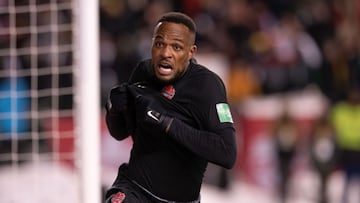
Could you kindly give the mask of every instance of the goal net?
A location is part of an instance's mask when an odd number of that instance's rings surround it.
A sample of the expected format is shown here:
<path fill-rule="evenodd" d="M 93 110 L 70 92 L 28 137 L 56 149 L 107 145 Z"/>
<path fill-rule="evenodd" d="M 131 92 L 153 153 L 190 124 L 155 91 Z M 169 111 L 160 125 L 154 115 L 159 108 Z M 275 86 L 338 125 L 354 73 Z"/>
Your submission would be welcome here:
<path fill-rule="evenodd" d="M 0 202 L 50 202 L 54 203 L 59 202 L 100 202 L 100 188 L 98 175 L 99 171 L 97 142 L 99 117 L 97 112 L 99 108 L 98 103 L 99 97 L 98 86 L 96 34 L 97 18 L 97 1 L 88 0 L 6 0 L 0 2 Z"/>

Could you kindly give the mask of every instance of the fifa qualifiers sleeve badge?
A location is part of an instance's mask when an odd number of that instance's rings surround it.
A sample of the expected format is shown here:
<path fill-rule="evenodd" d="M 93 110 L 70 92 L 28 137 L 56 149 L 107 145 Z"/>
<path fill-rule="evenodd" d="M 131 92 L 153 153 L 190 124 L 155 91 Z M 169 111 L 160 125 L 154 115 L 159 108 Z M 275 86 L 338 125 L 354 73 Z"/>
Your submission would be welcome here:
<path fill-rule="evenodd" d="M 221 123 L 228 122 L 233 123 L 233 121 L 229 106 L 227 103 L 218 103 L 217 105 L 216 103 L 216 108 L 219 119 Z"/>

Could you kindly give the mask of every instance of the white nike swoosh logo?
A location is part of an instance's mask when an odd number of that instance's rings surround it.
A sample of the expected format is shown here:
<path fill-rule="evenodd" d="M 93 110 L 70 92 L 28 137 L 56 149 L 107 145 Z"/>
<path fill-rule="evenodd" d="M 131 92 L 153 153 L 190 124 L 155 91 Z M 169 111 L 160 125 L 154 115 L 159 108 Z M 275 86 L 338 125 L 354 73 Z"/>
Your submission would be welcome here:
<path fill-rule="evenodd" d="M 154 120 L 159 121 L 159 119 L 153 115 L 151 110 L 150 109 L 147 113 L 147 115 L 154 119 Z"/>
<path fill-rule="evenodd" d="M 146 87 L 146 86 L 139 84 L 136 86 L 139 88 L 145 89 Z"/>

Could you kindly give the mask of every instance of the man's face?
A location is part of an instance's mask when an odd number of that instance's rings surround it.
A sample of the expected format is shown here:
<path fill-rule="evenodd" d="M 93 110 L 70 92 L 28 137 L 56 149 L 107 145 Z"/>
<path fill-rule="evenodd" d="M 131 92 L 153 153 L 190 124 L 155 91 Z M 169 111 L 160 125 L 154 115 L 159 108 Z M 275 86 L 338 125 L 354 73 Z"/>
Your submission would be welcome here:
<path fill-rule="evenodd" d="M 189 30 L 185 25 L 176 23 L 166 22 L 162 22 L 157 25 L 155 29 L 152 44 L 152 58 L 153 68 L 156 76 L 161 82 L 168 83 L 181 76 L 185 71 L 188 65 L 189 61 L 192 57 L 196 50 L 196 46 L 194 44 L 194 40 L 195 36 Z"/>

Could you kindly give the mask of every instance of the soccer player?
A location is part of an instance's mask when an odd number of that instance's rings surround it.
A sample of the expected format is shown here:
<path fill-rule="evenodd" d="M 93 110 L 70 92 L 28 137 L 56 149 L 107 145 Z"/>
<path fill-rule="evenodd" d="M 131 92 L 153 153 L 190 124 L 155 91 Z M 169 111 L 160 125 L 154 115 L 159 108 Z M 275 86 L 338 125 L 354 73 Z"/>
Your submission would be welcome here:
<path fill-rule="evenodd" d="M 196 49 L 195 41 L 196 33 L 196 26 L 192 19 L 183 13 L 172 12 L 164 14 L 158 21 L 153 32 L 151 52 L 151 58 L 140 62 L 131 75 L 129 81 L 111 89 L 107 107 L 106 122 L 110 133 L 116 140 L 122 140 L 131 135 L 133 142 L 129 163 L 123 163 L 119 168 L 118 174 L 112 186 L 106 191 L 106 203 L 167 202 L 188 202 L 195 203 L 200 202 L 200 191 L 203 178 L 208 162 L 214 163 L 228 169 L 233 168 L 237 153 L 235 131 L 231 114 L 227 100 L 225 87 L 222 80 L 217 75 L 195 61 L 194 56 Z"/>

